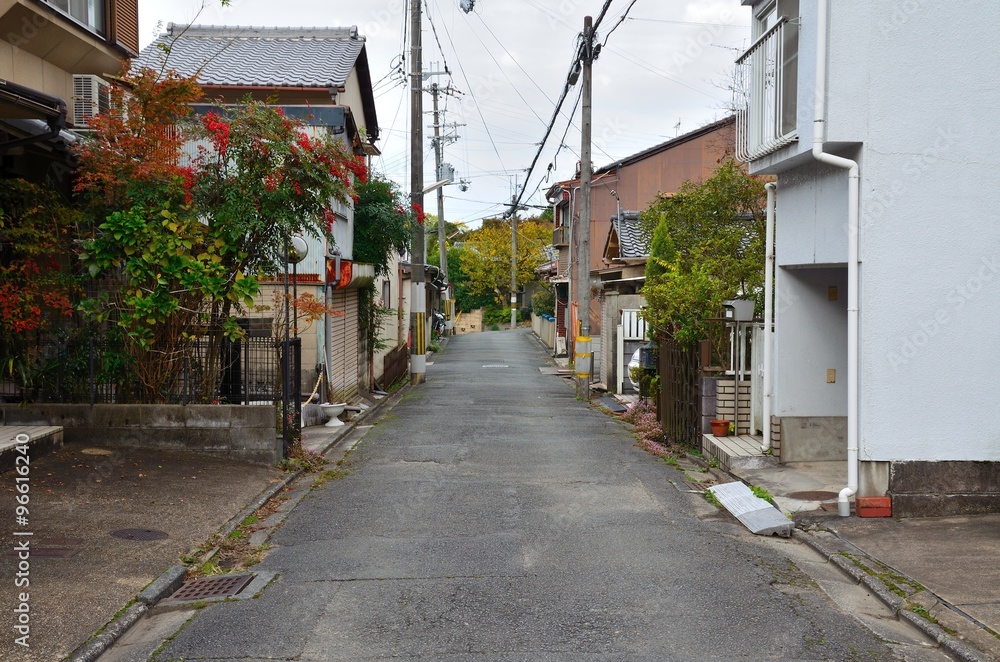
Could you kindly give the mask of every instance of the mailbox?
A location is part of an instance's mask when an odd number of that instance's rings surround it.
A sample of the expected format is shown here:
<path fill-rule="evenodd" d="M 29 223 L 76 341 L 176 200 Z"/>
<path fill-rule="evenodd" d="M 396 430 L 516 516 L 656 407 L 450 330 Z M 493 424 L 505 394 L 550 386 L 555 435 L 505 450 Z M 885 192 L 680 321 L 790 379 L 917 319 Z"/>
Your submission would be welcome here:
<path fill-rule="evenodd" d="M 728 321 L 741 322 L 752 321 L 754 317 L 754 304 L 753 300 L 736 299 L 723 301 L 724 316 Z"/>
<path fill-rule="evenodd" d="M 651 370 L 656 370 L 656 363 L 654 355 L 653 343 L 649 343 L 640 347 L 639 363 L 641 368 Z"/>

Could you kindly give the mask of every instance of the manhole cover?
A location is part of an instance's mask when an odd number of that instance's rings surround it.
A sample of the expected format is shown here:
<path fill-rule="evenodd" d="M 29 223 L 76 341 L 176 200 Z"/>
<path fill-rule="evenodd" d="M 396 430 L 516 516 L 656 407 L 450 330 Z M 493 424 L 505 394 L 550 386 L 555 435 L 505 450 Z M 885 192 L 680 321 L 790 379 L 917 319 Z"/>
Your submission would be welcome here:
<path fill-rule="evenodd" d="M 113 454 L 113 451 L 107 449 L 95 448 L 87 448 L 80 450 L 81 454 L 97 456 L 109 456 Z"/>
<path fill-rule="evenodd" d="M 231 597 L 240 593 L 253 579 L 252 574 L 239 574 L 199 578 L 184 583 L 175 593 L 170 596 L 170 601 L 191 601 Z"/>
<path fill-rule="evenodd" d="M 805 501 L 823 501 L 838 498 L 838 493 L 830 491 L 815 491 L 802 491 L 790 493 L 786 496 L 789 498 Z"/>
<path fill-rule="evenodd" d="M 114 531 L 109 534 L 114 537 L 128 540 L 143 541 L 149 541 L 160 540 L 168 538 L 168 534 L 163 531 L 148 529 L 123 529 Z"/>

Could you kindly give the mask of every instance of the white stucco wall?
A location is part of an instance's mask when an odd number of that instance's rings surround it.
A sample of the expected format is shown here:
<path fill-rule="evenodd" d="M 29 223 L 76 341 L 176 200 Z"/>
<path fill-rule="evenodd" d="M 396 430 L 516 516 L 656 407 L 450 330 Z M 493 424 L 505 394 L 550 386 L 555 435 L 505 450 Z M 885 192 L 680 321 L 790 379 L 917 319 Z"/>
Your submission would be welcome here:
<path fill-rule="evenodd" d="M 847 279 L 846 268 L 800 268 L 796 269 L 779 269 L 777 275 L 776 337 L 775 376 L 775 416 L 846 416 L 847 322 L 846 291 Z M 836 369 L 836 382 L 827 384 L 827 369 Z M 837 301 L 829 301 L 830 286 L 837 287 Z"/>
<path fill-rule="evenodd" d="M 993 197 L 1000 179 L 1000 134 L 993 130 L 996 108 L 1000 106 L 1000 83 L 983 69 L 983 63 L 1000 61 L 1000 42 L 992 35 L 1000 20 L 1000 3 L 981 0 L 949 4 L 945 16 L 928 0 L 904 0 L 882 3 L 841 0 L 830 3 L 827 117 L 827 149 L 840 149 L 861 162 L 861 392 L 860 396 L 861 456 L 862 460 L 1000 460 L 1000 429 L 970 434 L 966 420 L 1000 411 L 1000 296 L 1000 209 Z M 802 2 L 799 65 L 799 145 L 770 160 L 769 169 L 779 173 L 777 255 L 781 265 L 839 262 L 846 251 L 842 224 L 830 216 L 846 219 L 846 175 L 807 164 L 812 132 L 810 96 L 814 87 L 815 5 Z M 847 323 L 819 314 L 812 272 L 778 269 L 779 296 L 776 398 L 779 415 L 822 415 L 803 408 L 821 400 L 808 381 L 814 366 L 806 359 L 831 350 L 829 322 L 843 328 Z M 824 413 L 845 415 L 846 399 L 835 395 Z M 782 310 L 781 296 L 802 297 Z"/>

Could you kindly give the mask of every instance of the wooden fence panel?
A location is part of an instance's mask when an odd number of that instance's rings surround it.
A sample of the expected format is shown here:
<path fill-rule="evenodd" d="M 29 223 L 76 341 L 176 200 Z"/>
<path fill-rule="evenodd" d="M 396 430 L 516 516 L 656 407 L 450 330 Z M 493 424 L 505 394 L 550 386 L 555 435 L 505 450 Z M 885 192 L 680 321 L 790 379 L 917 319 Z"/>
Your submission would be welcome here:
<path fill-rule="evenodd" d="M 661 426 L 668 439 L 673 443 L 700 446 L 701 412 L 701 401 L 700 384 L 701 370 L 698 347 L 688 348 L 668 339 L 661 339 L 658 343 L 658 372 L 660 376 L 660 392 L 657 404 L 657 411 Z"/>

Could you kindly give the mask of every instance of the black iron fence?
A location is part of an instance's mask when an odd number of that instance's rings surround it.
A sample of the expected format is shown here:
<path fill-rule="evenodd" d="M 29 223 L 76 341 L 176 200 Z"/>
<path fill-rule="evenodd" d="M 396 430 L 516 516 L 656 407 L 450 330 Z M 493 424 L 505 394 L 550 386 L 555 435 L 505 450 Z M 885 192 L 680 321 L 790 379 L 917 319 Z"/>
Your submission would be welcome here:
<path fill-rule="evenodd" d="M 136 403 L 150 400 L 150 393 L 130 367 L 129 357 L 105 337 L 95 333 L 68 339 L 38 339 L 21 347 L 22 356 L 5 366 L 0 379 L 0 399 L 9 402 L 65 403 Z M 221 346 L 207 336 L 191 340 L 176 352 L 176 377 L 161 385 L 152 399 L 161 403 L 186 404 L 200 403 L 255 404 L 272 404 L 282 400 L 282 342 L 249 328 L 242 338 L 235 340 L 221 339 Z M 293 343 L 293 351 L 289 352 L 291 377 L 291 395 L 298 393 L 301 353 L 299 343 Z"/>

